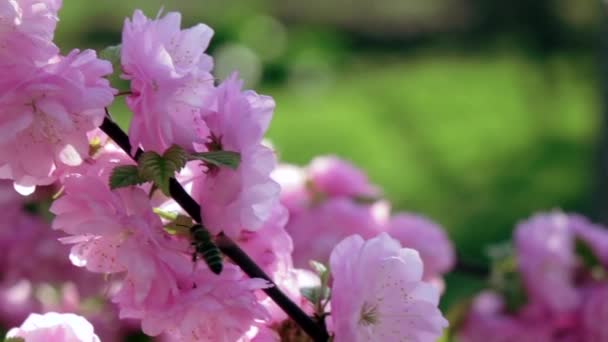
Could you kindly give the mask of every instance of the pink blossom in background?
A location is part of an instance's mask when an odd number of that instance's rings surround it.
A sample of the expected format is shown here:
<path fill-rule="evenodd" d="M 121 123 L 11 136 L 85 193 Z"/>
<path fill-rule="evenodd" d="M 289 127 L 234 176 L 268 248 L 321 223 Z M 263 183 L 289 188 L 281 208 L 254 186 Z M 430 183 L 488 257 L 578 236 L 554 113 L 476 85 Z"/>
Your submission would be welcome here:
<path fill-rule="evenodd" d="M 58 48 L 52 42 L 56 25 L 58 20 L 57 13 L 61 5 L 62 0 L 4 0 L 0 5 L 0 53 L 0 70 L 7 70 L 24 65 L 31 67 L 47 61 L 59 52 Z"/>
<path fill-rule="evenodd" d="M 294 269 L 292 260 L 293 244 L 291 238 L 284 228 L 288 218 L 288 212 L 282 205 L 277 204 L 273 210 L 271 215 L 267 222 L 265 222 L 261 229 L 254 232 L 248 231 L 242 231 L 236 242 L 270 277 L 281 290 L 293 301 L 297 303 L 304 301 L 301 296 L 298 281 L 298 270 Z M 276 323 L 286 319 L 287 315 L 268 297 L 264 294 L 260 294 L 262 304 L 266 307 L 270 314 L 271 321 Z"/>
<path fill-rule="evenodd" d="M 314 260 L 325 263 L 329 261 L 330 254 L 335 245 L 348 236 L 355 234 L 361 235 L 364 239 L 368 239 L 380 233 L 385 219 L 385 204 L 381 202 L 371 205 L 364 205 L 358 204 L 347 198 L 328 199 L 323 203 L 298 214 L 294 214 L 287 224 L 286 229 L 293 239 L 294 247 L 293 259 L 295 267 L 308 268 L 310 260 Z"/>
<path fill-rule="evenodd" d="M 582 216 L 571 214 L 569 217 L 572 224 L 572 228 L 576 235 L 576 238 L 587 244 L 596 257 L 597 257 L 604 267 L 608 267 L 608 227 L 590 222 L 589 220 Z"/>
<path fill-rule="evenodd" d="M 403 247 L 411 248 L 417 250 L 419 253 L 424 265 L 424 277 L 426 281 L 440 276 L 450 271 L 455 263 L 455 253 L 454 248 L 451 242 L 448 238 L 442 227 L 428 219 L 418 215 L 407 213 L 398 213 L 393 216 L 388 223 L 386 230 L 391 236 L 399 241 Z"/>
<path fill-rule="evenodd" d="M 213 66 L 213 60 L 205 52 L 213 34 L 213 30 L 204 24 L 198 24 L 188 29 L 180 29 L 181 15 L 173 11 L 154 20 L 148 19 L 140 10 L 135 10 L 132 20 L 126 19 L 122 35 L 121 56 L 121 63 L 125 78 L 131 81 L 132 94 L 127 97 L 127 104 L 134 114 L 130 127 L 129 136 L 134 149 L 141 145 L 146 149 L 162 152 L 173 144 L 177 144 L 191 151 L 193 142 L 204 142 L 204 136 L 209 132 L 202 121 L 196 120 L 201 106 L 207 106 L 207 98 L 213 89 L 214 79 L 210 72 Z"/>
<path fill-rule="evenodd" d="M 204 137 L 205 143 L 196 147 L 198 152 L 213 151 L 232 151 L 240 153 L 241 161 L 236 171 L 226 167 L 207 166 L 194 180 L 192 191 L 195 199 L 202 204 L 202 217 L 208 228 L 214 233 L 224 232 L 228 236 L 236 238 L 242 230 L 257 231 L 270 216 L 273 208 L 278 203 L 280 186 L 269 177 L 276 164 L 276 157 L 273 151 L 262 145 L 262 140 L 271 119 L 274 108 L 274 101 L 268 96 L 259 95 L 252 91 L 242 91 L 242 82 L 234 73 L 215 90 L 212 104 L 202 110 L 202 118 L 209 129 L 209 135 Z"/>
<path fill-rule="evenodd" d="M 373 199 L 380 193 L 375 186 L 370 183 L 364 173 L 348 162 L 333 156 L 322 156 L 314 159 L 309 166 L 302 168 L 290 165 L 280 165 L 271 175 L 282 186 L 281 202 L 289 211 L 289 219 L 286 229 L 292 238 L 294 246 L 293 260 L 296 267 L 308 269 L 310 260 L 328 263 L 330 252 L 335 245 L 347 236 L 357 234 L 367 239 L 379 234 L 383 229 L 389 215 L 389 206 L 386 202 Z M 360 202 L 360 198 L 366 198 L 367 202 Z"/>
<path fill-rule="evenodd" d="M 95 334 L 93 325 L 84 318 L 75 314 L 67 313 L 63 314 L 50 312 L 43 315 L 37 314 L 31 314 L 23 323 L 20 327 L 13 328 L 7 333 L 7 337 L 20 337 L 29 342 L 100 342 L 99 337 Z"/>
<path fill-rule="evenodd" d="M 488 290 L 477 295 L 473 301 L 469 312 L 463 326 L 459 332 L 459 341 L 466 342 L 509 342 L 513 341 L 526 342 L 553 342 L 553 329 L 551 321 L 547 319 L 543 319 L 535 321 L 530 321 L 523 318 L 504 313 L 505 306 L 501 297 L 495 293 Z"/>
<path fill-rule="evenodd" d="M 290 236 L 284 229 L 288 219 L 288 212 L 282 205 L 277 204 L 273 209 L 270 217 L 258 231 L 242 231 L 236 241 L 243 250 L 268 274 L 273 274 L 280 268 L 280 264 L 287 264 L 291 265 L 291 255 L 293 251 L 293 244 Z"/>
<path fill-rule="evenodd" d="M 366 241 L 361 236 L 353 235 L 340 242 L 331 253 L 330 268 L 333 281 L 331 288 L 331 319 L 336 342 L 381 341 L 399 341 L 406 339 L 424 342 L 436 341 L 449 324 L 438 309 L 439 293 L 435 287 L 422 281 L 423 269 L 422 261 L 415 250 L 401 247 L 398 241 L 393 239 L 385 232 L 378 236 Z"/>
<path fill-rule="evenodd" d="M 525 286 L 527 302 L 515 310 L 508 311 L 505 304 L 509 297 L 501 298 L 497 293 L 485 292 L 477 296 L 469 313 L 461 333 L 463 342 L 543 341 L 552 342 L 598 342 L 608 340 L 608 330 L 601 324 L 607 311 L 608 295 L 605 273 L 599 272 L 596 265 L 586 265 L 575 244 L 579 240 L 587 245 L 602 262 L 606 263 L 606 232 L 602 226 L 594 224 L 582 216 L 555 211 L 550 213 L 541 213 L 519 224 L 515 232 L 515 250 L 519 269 Z"/>
<path fill-rule="evenodd" d="M 3 95 L 0 99 L 0 109 L 3 114 L 0 118 L 0 178 L 11 179 L 17 184 L 23 186 L 46 185 L 56 180 L 56 170 L 69 166 L 79 165 L 88 154 L 89 147 L 87 133 L 100 125 L 105 115 L 104 108 L 113 101 L 113 90 L 104 77 L 112 72 L 111 63 L 97 59 L 95 52 L 91 50 L 80 52 L 76 50 L 65 57 L 57 57 L 26 75 L 18 76 L 18 81 L 0 82 Z M 8 75 L 9 80 L 15 75 Z"/>
<path fill-rule="evenodd" d="M 591 342 L 597 342 L 608 341 L 608 326 L 605 324 L 608 319 L 608 284 L 602 284 L 602 285 L 591 287 L 586 294 L 581 314 L 582 328 L 581 330 L 583 335 L 584 341 Z"/>
<path fill-rule="evenodd" d="M 281 188 L 280 199 L 281 204 L 289 210 L 290 216 L 292 216 L 300 212 L 307 210 L 310 204 L 310 200 L 311 196 L 309 190 L 306 185 L 308 176 L 305 169 L 294 165 L 286 164 L 280 164 L 271 172 L 271 177 L 280 184 Z"/>
<path fill-rule="evenodd" d="M 554 312 L 566 312 L 575 309 L 580 303 L 580 295 L 574 283 L 574 275 L 577 265 L 577 261 L 574 251 L 575 233 L 572 226 L 573 218 L 560 212 L 555 212 L 547 214 L 538 214 L 518 225 L 515 232 L 514 240 L 519 269 L 522 275 L 526 289 L 531 301 L 537 301 Z"/>
<path fill-rule="evenodd" d="M 362 170 L 356 168 L 349 162 L 332 155 L 315 157 L 307 167 L 302 168 L 292 165 L 284 164 L 280 165 L 273 171 L 272 176 L 281 186 L 281 203 L 287 207 L 292 215 L 304 211 L 309 207 L 330 198 L 376 198 L 379 194 L 379 190 L 375 185 L 371 184 Z"/>
<path fill-rule="evenodd" d="M 362 170 L 358 169 L 352 164 L 333 155 L 317 157 L 313 159 L 307 169 L 310 179 L 315 190 L 320 191 L 330 197 L 347 197 L 366 196 L 373 197 L 379 194 L 378 188 L 370 184 L 366 174 Z"/>

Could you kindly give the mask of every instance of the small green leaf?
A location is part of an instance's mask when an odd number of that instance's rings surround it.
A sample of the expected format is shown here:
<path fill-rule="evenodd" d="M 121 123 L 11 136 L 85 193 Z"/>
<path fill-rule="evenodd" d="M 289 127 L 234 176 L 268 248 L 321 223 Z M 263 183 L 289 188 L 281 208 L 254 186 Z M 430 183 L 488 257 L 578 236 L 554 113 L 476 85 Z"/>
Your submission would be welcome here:
<path fill-rule="evenodd" d="M 4 342 L 25 342 L 25 339 L 21 337 L 6 337 L 4 340 Z"/>
<path fill-rule="evenodd" d="M 506 244 L 499 244 L 492 247 L 488 253 L 490 257 L 492 266 L 489 280 L 490 286 L 504 298 L 507 312 L 514 313 L 518 312 L 528 301 L 527 293 L 524 287 L 522 278 L 518 268 L 518 263 L 512 245 L 508 243 Z"/>
<path fill-rule="evenodd" d="M 190 229 L 194 224 L 192 220 L 189 216 L 178 214 L 176 218 L 171 222 L 165 226 L 165 231 L 172 235 L 190 235 Z"/>
<path fill-rule="evenodd" d="M 200 160 L 205 162 L 219 167 L 224 166 L 236 170 L 240 164 L 241 158 L 240 154 L 238 152 L 230 151 L 211 151 L 207 152 L 193 153 L 190 156 L 190 160 Z"/>
<path fill-rule="evenodd" d="M 319 275 L 323 274 L 327 272 L 327 268 L 323 263 L 313 260 L 312 259 L 309 263 L 314 272 L 318 274 Z"/>
<path fill-rule="evenodd" d="M 302 295 L 304 297 L 313 304 L 317 305 L 322 301 L 328 298 L 329 294 L 329 290 L 327 289 L 323 289 L 323 288 L 319 286 L 314 286 L 316 287 L 304 287 L 300 288 L 300 292 Z"/>
<path fill-rule="evenodd" d="M 590 269 L 594 267 L 601 266 L 601 263 L 599 259 L 587 242 L 581 239 L 576 239 L 575 247 L 576 255 L 578 256 L 585 267 Z"/>
<path fill-rule="evenodd" d="M 575 246 L 575 252 L 584 268 L 588 271 L 592 278 L 599 281 L 605 280 L 608 276 L 608 272 L 597 255 L 593 250 L 589 244 L 589 243 L 581 239 L 576 239 Z"/>
<path fill-rule="evenodd" d="M 378 198 L 373 196 L 358 195 L 360 196 L 355 196 L 352 198 L 355 203 L 361 205 L 370 205 L 376 203 L 378 200 Z"/>
<path fill-rule="evenodd" d="M 115 64 L 120 65 L 121 51 L 121 45 L 119 44 L 117 45 L 108 46 L 99 52 L 99 57 L 106 60 L 110 61 L 113 65 Z"/>
<path fill-rule="evenodd" d="M 125 187 L 142 184 L 147 181 L 140 174 L 137 166 L 133 165 L 122 165 L 114 168 L 110 177 L 109 183 L 111 189 L 115 189 Z"/>
<path fill-rule="evenodd" d="M 176 171 L 180 171 L 186 164 L 189 159 L 189 155 L 184 149 L 177 145 L 173 145 L 164 152 L 163 157 L 168 163 L 172 163 Z"/>
<path fill-rule="evenodd" d="M 105 48 L 99 52 L 99 58 L 109 61 L 112 65 L 113 73 L 107 77 L 111 83 L 112 86 L 117 89 L 123 89 L 129 87 L 129 83 L 124 80 L 120 78 L 121 70 L 121 45 L 113 45 Z"/>
<path fill-rule="evenodd" d="M 172 211 L 168 211 L 158 208 L 153 208 L 153 212 L 163 219 L 171 221 L 177 219 L 178 215 L 178 213 Z"/>
<path fill-rule="evenodd" d="M 180 147 L 175 145 L 167 149 L 162 156 L 153 151 L 144 152 L 139 158 L 138 163 L 139 174 L 145 179 L 153 182 L 164 194 L 168 196 L 170 195 L 169 190 L 170 179 L 180 170 L 184 167 L 188 159 L 188 154 Z"/>
<path fill-rule="evenodd" d="M 175 170 L 173 163 L 169 163 L 162 157 L 155 152 L 151 151 L 143 152 L 138 161 L 138 168 L 141 176 L 147 180 L 154 182 L 157 186 L 165 195 L 169 196 L 169 179 L 174 176 Z"/>

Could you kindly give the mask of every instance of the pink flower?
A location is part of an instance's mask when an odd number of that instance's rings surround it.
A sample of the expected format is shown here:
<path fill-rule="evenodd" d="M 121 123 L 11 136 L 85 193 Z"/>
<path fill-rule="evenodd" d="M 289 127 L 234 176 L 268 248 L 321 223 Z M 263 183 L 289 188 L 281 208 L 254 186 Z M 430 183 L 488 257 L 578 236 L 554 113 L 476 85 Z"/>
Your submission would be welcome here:
<path fill-rule="evenodd" d="M 193 266 L 190 255 L 192 251 L 186 238 L 166 235 L 159 217 L 152 211 L 150 199 L 142 189 L 134 187 L 109 191 L 104 166 L 110 168 L 115 165 L 114 158 L 121 159 L 122 155 L 113 156 L 111 152 L 104 151 L 89 165 L 77 168 L 82 174 L 69 174 L 64 177 L 64 193 L 51 207 L 56 216 L 53 226 L 71 235 L 65 242 L 75 243 L 71 257 L 73 262 L 94 272 L 122 273 L 122 283 L 117 293 L 111 299 L 118 305 L 120 317 L 140 320 L 144 332 L 151 335 L 159 335 L 166 331 L 181 341 L 197 340 L 197 336 L 202 339 L 236 341 L 255 323 L 269 319 L 264 306 L 259 302 L 256 291 L 269 285 L 265 281 L 258 279 L 249 279 L 235 266 L 227 264 L 220 276 L 213 274 L 202 261 Z"/>
<path fill-rule="evenodd" d="M 119 258 L 118 253 L 138 253 L 137 246 L 144 246 L 157 243 L 162 237 L 163 228 L 159 217 L 153 213 L 147 194 L 139 188 L 126 188 L 110 191 L 107 183 L 94 176 L 71 174 L 64 179 L 64 195 L 54 202 L 50 210 L 56 215 L 53 224 L 53 229 L 60 229 L 72 236 L 63 240 L 68 243 L 74 243 L 70 257 L 75 265 L 85 267 L 92 272 L 109 273 L 120 272 L 127 269 L 127 265 Z"/>
<path fill-rule="evenodd" d="M 59 50 L 52 42 L 56 24 L 58 20 L 57 13 L 61 5 L 61 0 L 5 0 L 0 5 L 0 70 L 9 70 L 17 66 L 25 65 L 31 67 L 37 64 L 45 62 L 57 54 Z"/>
<path fill-rule="evenodd" d="M 441 336 L 443 329 L 449 324 L 438 309 L 439 293 L 435 287 L 422 281 L 423 265 L 418 253 L 411 249 L 401 248 L 400 244 L 385 233 L 366 241 L 358 235 L 347 237 L 335 247 L 330 258 L 330 266 L 333 282 L 331 289 L 331 317 L 336 342 L 347 341 L 351 342 L 379 340 L 384 341 L 400 341 L 406 339 L 418 341 L 434 341 Z"/>
<path fill-rule="evenodd" d="M 20 327 L 9 330 L 6 337 L 20 337 L 29 342 L 99 342 L 100 340 L 94 331 L 94 327 L 83 317 L 71 313 L 62 314 L 51 312 L 43 315 L 37 314 L 31 314 Z"/>
<path fill-rule="evenodd" d="M 177 144 L 191 150 L 193 142 L 199 141 L 197 137 L 208 132 L 204 124 L 196 120 L 199 109 L 206 101 L 206 95 L 213 90 L 213 77 L 210 73 L 213 63 L 211 57 L 204 53 L 213 34 L 213 30 L 206 25 L 200 24 L 185 30 L 180 30 L 181 14 L 174 12 L 168 13 L 164 17 L 153 20 L 148 20 L 140 10 L 135 10 L 132 20 L 126 19 L 122 36 L 121 61 L 125 79 L 131 80 L 132 94 L 126 100 L 134 114 L 129 133 L 134 150 L 141 144 L 145 149 L 162 152 L 173 144 Z"/>
<path fill-rule="evenodd" d="M 376 187 L 369 183 L 369 181 L 365 173 L 350 163 L 335 156 L 323 156 L 313 159 L 308 167 L 308 173 L 315 190 L 320 191 L 331 197 L 348 197 L 365 196 L 374 197 L 378 195 L 379 191 Z"/>
<path fill-rule="evenodd" d="M 519 269 L 522 275 L 525 287 L 532 301 L 537 301 L 555 312 L 567 312 L 575 309 L 580 304 L 580 296 L 574 284 L 574 275 L 577 265 L 577 261 L 574 252 L 575 233 L 573 229 L 573 218 L 560 212 L 555 212 L 547 214 L 538 214 L 517 226 L 515 234 L 515 244 Z"/>
<path fill-rule="evenodd" d="M 314 260 L 325 263 L 329 260 L 330 253 L 336 244 L 346 237 L 356 233 L 366 239 L 376 236 L 381 230 L 385 217 L 385 205 L 382 201 L 372 205 L 358 204 L 347 198 L 328 199 L 317 206 L 310 208 L 306 211 L 294 214 L 288 223 L 286 229 L 293 239 L 294 247 L 293 259 L 295 267 L 308 268 L 310 260 Z"/>
<path fill-rule="evenodd" d="M 391 236 L 399 241 L 403 247 L 412 248 L 419 252 L 424 264 L 424 278 L 427 280 L 440 276 L 450 270 L 453 266 L 455 262 L 455 253 L 452 244 L 442 228 L 425 217 L 407 213 L 401 213 L 393 216 L 387 226 L 387 231 Z"/>
<path fill-rule="evenodd" d="M 295 267 L 308 268 L 310 259 L 325 263 L 329 260 L 330 252 L 338 242 L 350 235 L 357 234 L 366 239 L 370 238 L 381 232 L 388 217 L 389 209 L 388 203 L 383 201 L 373 201 L 379 192 L 375 186 L 370 184 L 364 173 L 349 163 L 334 156 L 316 157 L 307 168 L 301 168 L 289 165 L 280 165 L 271 176 L 282 186 L 281 203 L 288 208 L 290 217 L 286 229 L 293 239 L 294 247 L 293 259 Z M 362 197 L 367 200 L 361 202 Z"/>
<path fill-rule="evenodd" d="M 252 326 L 245 336 L 238 340 L 238 342 L 281 342 L 281 338 L 276 331 L 273 330 L 268 327 L 264 326 Z"/>
<path fill-rule="evenodd" d="M 271 177 L 280 184 L 281 188 L 280 199 L 281 204 L 285 206 L 289 211 L 290 215 L 306 210 L 310 204 L 310 195 L 309 190 L 306 185 L 307 181 L 307 174 L 306 170 L 294 165 L 284 164 L 280 164 L 272 172 Z"/>
<path fill-rule="evenodd" d="M 258 303 L 255 291 L 269 286 L 264 280 L 247 278 L 236 266 L 226 265 L 221 275 L 216 275 L 207 270 L 190 274 L 188 278 L 189 284 L 183 283 L 179 290 L 179 294 L 172 299 L 171 304 L 157 310 L 148 310 L 142 318 L 142 328 L 145 333 L 154 336 L 166 332 L 178 341 L 235 341 L 246 334 L 251 325 L 256 321 L 263 321 L 269 318 L 266 310 Z"/>
<path fill-rule="evenodd" d="M 300 293 L 300 287 L 298 281 L 298 273 L 300 270 L 294 269 L 292 260 L 293 244 L 291 238 L 284 228 L 288 218 L 288 212 L 282 205 L 278 204 L 273 209 L 271 216 L 258 231 L 253 232 L 249 231 L 242 231 L 237 241 L 238 245 L 265 271 L 279 288 L 295 302 L 305 304 Z M 270 314 L 272 323 L 284 321 L 288 317 L 282 309 L 275 304 L 270 298 L 263 295 L 262 304 L 266 307 Z"/>
<path fill-rule="evenodd" d="M 469 313 L 459 334 L 459 341 L 466 342 L 509 342 L 513 341 L 528 342 L 553 342 L 553 330 L 550 321 L 548 317 L 538 321 L 531 321 L 515 316 L 510 316 L 504 313 L 504 302 L 498 295 L 489 291 L 481 293 L 474 299 Z"/>
<path fill-rule="evenodd" d="M 281 268 L 281 264 L 287 264 L 291 268 L 291 254 L 293 251 L 293 244 L 290 236 L 284 229 L 288 219 L 288 212 L 282 205 L 278 204 L 273 209 L 270 217 L 258 231 L 242 231 L 237 239 L 237 243 L 266 273 L 273 274 Z"/>
<path fill-rule="evenodd" d="M 605 323 L 608 318 L 608 285 L 603 284 L 589 290 L 584 303 L 581 315 L 582 319 L 582 329 L 584 337 L 584 341 L 595 342 L 608 341 L 608 327 Z"/>
<path fill-rule="evenodd" d="M 223 150 L 241 153 L 241 161 L 237 170 L 205 164 L 199 176 L 194 179 L 192 192 L 202 207 L 202 217 L 213 234 L 222 231 L 227 235 L 236 238 L 242 230 L 256 231 L 268 218 L 277 202 L 280 189 L 279 185 L 269 177 L 277 161 L 274 152 L 261 144 L 262 138 L 268 127 L 274 107 L 274 101 L 270 97 L 258 95 L 252 91 L 241 92 L 242 82 L 238 80 L 236 75 L 232 75 L 217 88 L 210 106 L 206 106 L 202 111 L 202 118 L 209 129 L 209 135 L 204 137 L 207 143 L 197 146 L 198 152 Z"/>
<path fill-rule="evenodd" d="M 374 198 L 379 195 L 379 190 L 375 185 L 371 184 L 363 171 L 356 168 L 350 163 L 335 156 L 319 156 L 311 161 L 310 165 L 305 168 L 289 165 L 280 165 L 273 172 L 272 176 L 281 186 L 281 203 L 287 207 L 292 215 L 304 211 L 310 206 L 321 203 L 326 199 L 339 198 L 349 198 L 355 200 L 362 198 L 367 199 Z"/>
<path fill-rule="evenodd" d="M 11 179 L 17 184 L 23 186 L 43 185 L 52 183 L 57 177 L 57 169 L 81 164 L 88 153 L 89 146 L 87 138 L 87 132 L 99 126 L 104 118 L 104 107 L 109 105 L 113 100 L 113 90 L 104 76 L 110 74 L 112 70 L 109 62 L 97 59 L 94 51 L 88 50 L 81 53 L 76 50 L 65 57 L 57 57 L 39 68 L 31 68 L 27 74 L 18 76 L 18 81 L 0 82 L 0 88 L 3 94 L 0 100 L 0 107 L 2 114 L 0 118 L 0 178 Z M 9 74 L 6 78 L 15 80 Z"/>

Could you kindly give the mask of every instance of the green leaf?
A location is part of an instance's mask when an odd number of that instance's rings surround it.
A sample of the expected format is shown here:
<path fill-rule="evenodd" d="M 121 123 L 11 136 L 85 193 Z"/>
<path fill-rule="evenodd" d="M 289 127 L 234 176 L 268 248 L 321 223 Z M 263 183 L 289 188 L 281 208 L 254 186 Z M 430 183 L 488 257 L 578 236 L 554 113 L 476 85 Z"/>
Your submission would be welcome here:
<path fill-rule="evenodd" d="M 587 242 L 581 239 L 576 239 L 575 248 L 576 255 L 578 256 L 585 267 L 590 269 L 594 267 L 601 266 L 601 263 L 599 259 Z"/>
<path fill-rule="evenodd" d="M 527 293 L 523 285 L 523 281 L 518 268 L 518 263 L 513 249 L 511 244 L 500 244 L 493 246 L 489 254 L 492 262 L 492 264 L 489 282 L 492 288 L 497 292 L 501 294 L 505 301 L 506 311 L 510 313 L 517 313 L 528 301 Z"/>
<path fill-rule="evenodd" d="M 99 52 L 99 58 L 107 60 L 111 62 L 113 66 L 116 65 L 120 66 L 121 50 L 121 45 L 120 44 L 116 45 L 108 46 Z M 119 69 L 114 69 L 117 70 L 121 70 Z"/>
<path fill-rule="evenodd" d="M 329 297 L 329 291 L 326 287 L 324 290 L 321 286 L 317 286 L 313 287 L 304 287 L 300 288 L 300 292 L 302 295 L 304 297 L 314 305 L 318 305 L 322 301 Z"/>
<path fill-rule="evenodd" d="M 114 168 L 110 177 L 109 183 L 111 189 L 115 189 L 125 187 L 142 184 L 146 182 L 146 179 L 141 176 L 138 167 L 134 165 L 122 165 Z"/>
<path fill-rule="evenodd" d="M 373 196 L 358 195 L 360 196 L 355 196 L 352 198 L 355 203 L 361 205 L 370 205 L 376 203 L 378 200 L 378 198 Z"/>
<path fill-rule="evenodd" d="M 120 78 L 121 70 L 121 45 L 116 45 L 112 46 L 109 46 L 105 48 L 98 53 L 100 58 L 108 61 L 112 64 L 113 72 L 108 78 L 113 88 L 120 89 L 124 89 L 129 87 L 129 83 L 124 80 Z"/>
<path fill-rule="evenodd" d="M 593 250 L 589 244 L 585 241 L 581 239 L 576 239 L 575 246 L 575 252 L 584 267 L 594 279 L 600 281 L 604 280 L 608 277 L 608 273 L 606 269 L 597 255 Z"/>
<path fill-rule="evenodd" d="M 177 145 L 173 145 L 164 152 L 163 157 L 167 162 L 172 163 L 176 171 L 180 171 L 186 164 L 189 159 L 189 155 L 184 149 Z"/>
<path fill-rule="evenodd" d="M 153 212 L 159 216 L 160 218 L 171 221 L 177 219 L 178 215 L 178 213 L 173 211 L 166 211 L 162 209 L 155 207 L 157 208 L 153 208 Z"/>
<path fill-rule="evenodd" d="M 190 160 L 200 160 L 213 165 L 221 167 L 223 166 L 236 170 L 240 164 L 241 158 L 240 154 L 238 152 L 230 151 L 211 151 L 207 152 L 193 153 L 190 156 Z"/>
<path fill-rule="evenodd" d="M 328 269 L 327 268 L 323 263 L 313 260 L 312 259 L 309 263 L 314 272 L 318 274 L 319 275 L 321 275 L 327 272 Z"/>
<path fill-rule="evenodd" d="M 153 151 L 144 152 L 140 157 L 138 161 L 139 174 L 145 179 L 153 182 L 164 194 L 168 196 L 170 195 L 169 190 L 170 179 L 180 170 L 184 167 L 188 159 L 188 154 L 180 147 L 175 145 L 167 149 L 162 156 Z"/>
<path fill-rule="evenodd" d="M 189 216 L 178 214 L 176 218 L 171 222 L 165 226 L 165 230 L 170 234 L 175 235 L 181 235 L 190 236 L 190 229 L 194 224 L 192 220 Z"/>

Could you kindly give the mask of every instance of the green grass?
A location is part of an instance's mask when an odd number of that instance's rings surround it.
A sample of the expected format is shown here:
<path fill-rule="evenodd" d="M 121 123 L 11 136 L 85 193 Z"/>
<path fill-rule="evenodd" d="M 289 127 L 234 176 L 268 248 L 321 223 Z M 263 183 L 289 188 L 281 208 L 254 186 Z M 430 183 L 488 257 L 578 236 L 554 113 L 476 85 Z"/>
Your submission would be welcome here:
<path fill-rule="evenodd" d="M 472 56 L 440 56 L 428 53 L 397 64 L 371 60 L 335 75 L 330 85 L 319 91 L 289 87 L 267 90 L 277 100 L 277 109 L 270 135 L 285 162 L 305 163 L 317 154 L 332 153 L 348 158 L 369 172 L 371 179 L 382 186 L 396 209 L 423 212 L 443 223 L 466 254 L 476 258 L 483 254 L 482 244 L 509 237 L 509 227 L 535 210 L 559 207 L 575 210 L 585 209 L 585 195 L 590 186 L 589 176 L 598 109 L 593 86 L 576 57 L 557 59 L 541 66 L 512 53 Z"/>

